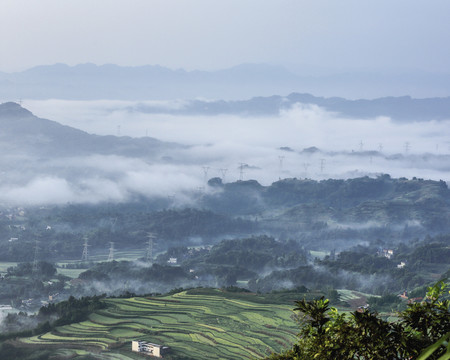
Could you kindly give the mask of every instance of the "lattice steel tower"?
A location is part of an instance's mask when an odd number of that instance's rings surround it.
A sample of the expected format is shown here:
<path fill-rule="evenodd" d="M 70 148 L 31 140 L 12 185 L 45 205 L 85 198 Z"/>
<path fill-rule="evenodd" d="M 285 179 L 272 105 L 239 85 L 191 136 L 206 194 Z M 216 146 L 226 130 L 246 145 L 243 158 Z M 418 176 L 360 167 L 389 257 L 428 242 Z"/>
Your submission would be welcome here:
<path fill-rule="evenodd" d="M 88 248 L 90 245 L 88 245 L 88 241 L 87 237 L 84 237 L 84 241 L 83 250 L 82 254 L 81 261 L 86 261 L 86 263 L 89 259 L 89 255 Z"/>
<path fill-rule="evenodd" d="M 109 251 L 108 261 L 113 261 L 114 259 L 114 253 L 115 249 L 114 246 L 114 242 L 110 242 L 110 246 Z"/>
<path fill-rule="evenodd" d="M 223 168 L 219 169 L 219 170 L 222 176 L 222 182 L 226 181 L 225 180 L 225 177 L 228 169 L 226 168 Z"/>
<path fill-rule="evenodd" d="M 281 155 L 279 157 L 278 155 L 279 161 L 279 180 L 281 180 L 281 176 L 283 169 L 283 161 L 285 157 L 286 156 Z"/>
<path fill-rule="evenodd" d="M 32 269 L 32 273 L 35 274 L 38 272 L 38 253 L 39 249 L 38 244 L 38 240 L 36 240 L 35 243 L 34 253 L 34 257 Z"/>
<path fill-rule="evenodd" d="M 239 181 L 243 181 L 244 171 L 244 167 L 248 164 L 243 163 L 240 163 L 239 168 L 240 172 L 239 177 Z"/>
<path fill-rule="evenodd" d="M 148 241 L 147 248 L 146 259 L 148 263 L 153 264 L 153 253 L 154 241 L 156 237 L 154 233 L 148 233 L 147 235 Z"/>

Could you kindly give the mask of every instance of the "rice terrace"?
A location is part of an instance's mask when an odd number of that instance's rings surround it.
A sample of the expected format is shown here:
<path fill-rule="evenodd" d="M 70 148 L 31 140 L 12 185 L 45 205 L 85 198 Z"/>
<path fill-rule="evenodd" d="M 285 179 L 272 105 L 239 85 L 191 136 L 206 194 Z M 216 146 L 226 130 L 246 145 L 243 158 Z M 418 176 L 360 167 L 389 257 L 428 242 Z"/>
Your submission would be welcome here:
<path fill-rule="evenodd" d="M 141 340 L 170 346 L 170 353 L 163 358 L 172 359 L 252 359 L 265 357 L 272 352 L 278 352 L 292 345 L 296 340 L 298 325 L 295 320 L 291 301 L 286 301 L 286 293 L 269 297 L 247 293 L 228 292 L 216 289 L 206 289 L 200 288 L 180 292 L 167 296 L 120 298 L 109 298 L 104 300 L 108 305 L 106 309 L 98 310 L 91 314 L 88 321 L 57 327 L 54 331 L 20 340 L 23 346 L 51 348 L 56 348 L 54 355 L 58 358 L 82 358 L 90 353 L 95 354 L 95 358 L 114 359 L 127 359 L 140 358 L 144 355 L 131 352 L 131 340 Z"/>

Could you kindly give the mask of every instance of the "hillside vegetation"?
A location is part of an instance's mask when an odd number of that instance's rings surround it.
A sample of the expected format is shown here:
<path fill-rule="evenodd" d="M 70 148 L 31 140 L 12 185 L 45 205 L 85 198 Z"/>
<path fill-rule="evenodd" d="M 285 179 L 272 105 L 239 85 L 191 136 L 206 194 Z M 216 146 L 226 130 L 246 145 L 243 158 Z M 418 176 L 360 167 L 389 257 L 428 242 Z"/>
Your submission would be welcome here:
<path fill-rule="evenodd" d="M 54 348 L 65 353 L 69 351 L 76 355 L 76 349 L 105 352 L 106 358 L 114 358 L 114 353 L 133 358 L 130 340 L 143 340 L 171 347 L 171 352 L 167 359 L 248 359 L 261 358 L 291 346 L 296 339 L 297 325 L 293 317 L 292 306 L 293 301 L 299 294 L 291 293 L 266 297 L 249 293 L 231 292 L 215 289 L 194 289 L 175 293 L 167 296 L 105 299 L 106 309 L 97 310 L 89 316 L 88 320 L 58 327 L 49 332 L 21 340 L 22 346 L 35 348 Z M 313 293 L 305 296 L 312 298 L 319 295 Z"/>

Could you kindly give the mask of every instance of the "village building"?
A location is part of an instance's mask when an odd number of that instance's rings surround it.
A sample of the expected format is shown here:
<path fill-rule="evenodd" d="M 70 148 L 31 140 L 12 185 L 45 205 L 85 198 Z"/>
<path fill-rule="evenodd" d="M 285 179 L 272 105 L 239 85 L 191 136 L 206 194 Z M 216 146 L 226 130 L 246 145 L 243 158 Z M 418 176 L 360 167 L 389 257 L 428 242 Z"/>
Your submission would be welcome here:
<path fill-rule="evenodd" d="M 394 255 L 394 251 L 391 249 L 381 249 L 376 253 L 380 256 L 383 256 L 389 259 Z"/>
<path fill-rule="evenodd" d="M 151 356 L 162 358 L 164 354 L 166 354 L 170 349 L 169 347 L 152 343 L 146 342 L 145 341 L 133 340 L 132 343 L 132 351 L 144 354 Z"/>

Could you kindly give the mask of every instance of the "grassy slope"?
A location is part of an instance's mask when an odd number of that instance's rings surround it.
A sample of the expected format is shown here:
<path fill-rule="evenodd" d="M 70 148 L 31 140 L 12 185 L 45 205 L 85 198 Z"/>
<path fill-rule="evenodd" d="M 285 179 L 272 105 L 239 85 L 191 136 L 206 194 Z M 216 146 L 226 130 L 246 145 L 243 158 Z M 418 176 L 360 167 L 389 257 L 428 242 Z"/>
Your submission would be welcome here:
<path fill-rule="evenodd" d="M 138 339 L 166 345 L 171 347 L 170 359 L 247 359 L 264 357 L 272 351 L 278 352 L 290 346 L 296 339 L 298 326 L 292 318 L 292 302 L 286 302 L 286 297 L 280 296 L 269 299 L 263 296 L 243 293 L 226 293 L 216 289 L 196 289 L 189 291 L 185 291 L 169 296 L 146 298 L 139 297 L 127 299 L 107 299 L 108 308 L 94 313 L 90 316 L 89 321 L 60 327 L 52 332 L 22 340 L 25 344 L 58 345 L 58 349 L 96 349 L 104 351 L 103 355 L 107 357 L 122 354 L 123 358 L 136 357 L 131 351 L 130 341 Z"/>

